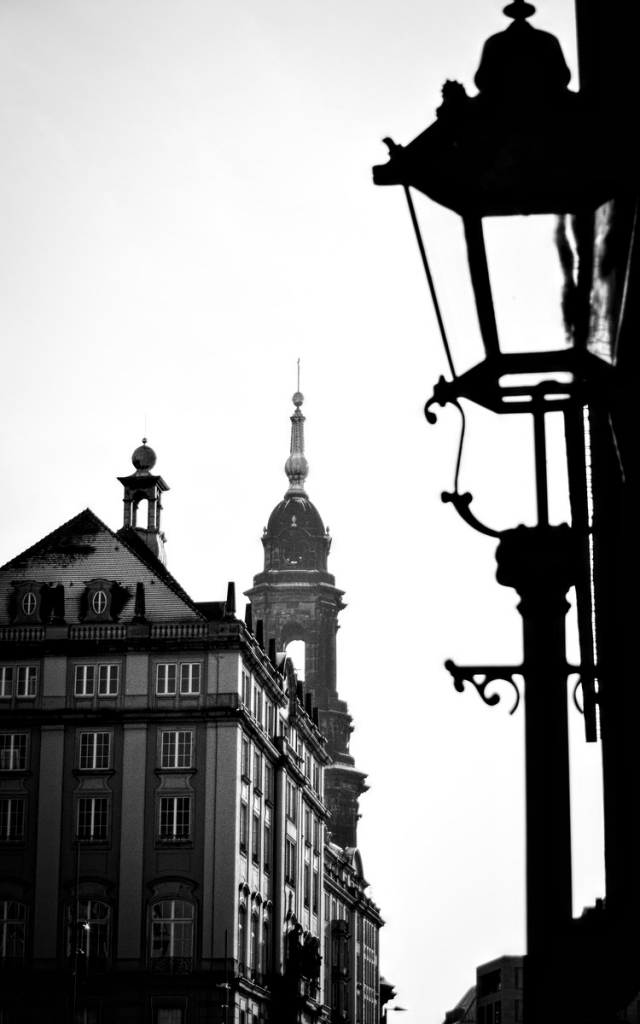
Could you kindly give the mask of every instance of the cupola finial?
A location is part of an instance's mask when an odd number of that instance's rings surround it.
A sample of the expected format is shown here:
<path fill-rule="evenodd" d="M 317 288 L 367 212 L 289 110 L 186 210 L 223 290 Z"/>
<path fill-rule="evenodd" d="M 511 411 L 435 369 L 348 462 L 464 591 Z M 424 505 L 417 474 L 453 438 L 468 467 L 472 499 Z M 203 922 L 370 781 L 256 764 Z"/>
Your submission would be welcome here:
<path fill-rule="evenodd" d="M 304 484 L 309 471 L 308 463 L 304 455 L 304 426 L 305 418 L 300 409 L 305 398 L 300 391 L 300 358 L 297 362 L 297 389 L 293 396 L 292 400 L 296 410 L 291 417 L 292 428 L 291 433 L 290 454 L 285 464 L 285 471 L 289 479 L 290 485 L 285 496 L 299 495 L 306 496 Z"/>

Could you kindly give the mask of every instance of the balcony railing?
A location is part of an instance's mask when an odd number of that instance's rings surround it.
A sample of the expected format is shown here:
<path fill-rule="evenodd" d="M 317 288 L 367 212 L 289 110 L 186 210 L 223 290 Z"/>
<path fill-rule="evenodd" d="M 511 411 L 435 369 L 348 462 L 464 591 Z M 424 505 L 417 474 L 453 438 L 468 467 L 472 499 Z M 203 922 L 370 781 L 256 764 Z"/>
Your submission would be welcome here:
<path fill-rule="evenodd" d="M 194 969 L 194 959 L 190 957 L 155 957 L 151 959 L 151 971 L 155 974 L 161 974 L 184 975 L 193 973 Z"/>
<path fill-rule="evenodd" d="M 69 630 L 69 640 L 117 640 L 126 639 L 127 635 L 127 629 L 126 625 L 116 624 L 98 624 L 94 625 L 87 625 L 71 626 Z"/>
<path fill-rule="evenodd" d="M 205 624 L 193 623 L 168 623 L 164 624 L 156 624 L 151 627 L 151 638 L 184 639 L 196 639 L 208 636 L 208 626 Z"/>

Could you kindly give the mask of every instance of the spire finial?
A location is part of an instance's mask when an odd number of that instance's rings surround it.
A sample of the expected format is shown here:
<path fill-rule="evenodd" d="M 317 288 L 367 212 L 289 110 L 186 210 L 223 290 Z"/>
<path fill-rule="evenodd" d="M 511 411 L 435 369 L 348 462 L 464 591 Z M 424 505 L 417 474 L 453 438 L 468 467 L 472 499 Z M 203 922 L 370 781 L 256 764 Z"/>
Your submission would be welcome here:
<path fill-rule="evenodd" d="M 291 417 L 292 428 L 291 433 L 290 454 L 285 465 L 285 471 L 291 483 L 285 496 L 299 495 L 306 496 L 304 485 L 308 472 L 308 463 L 304 455 L 304 426 L 305 418 L 300 408 L 305 398 L 300 391 L 300 358 L 297 362 L 298 388 L 292 398 L 296 410 Z"/>

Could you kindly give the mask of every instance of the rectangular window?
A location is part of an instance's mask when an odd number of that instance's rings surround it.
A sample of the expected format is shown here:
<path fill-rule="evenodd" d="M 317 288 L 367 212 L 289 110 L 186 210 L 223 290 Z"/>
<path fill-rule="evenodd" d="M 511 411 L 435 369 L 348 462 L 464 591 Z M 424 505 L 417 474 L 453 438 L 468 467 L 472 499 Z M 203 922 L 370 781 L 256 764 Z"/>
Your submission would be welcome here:
<path fill-rule="evenodd" d="M 99 673 L 98 692 L 99 696 L 116 696 L 118 692 L 119 674 L 119 665 L 116 664 L 98 665 Z"/>
<path fill-rule="evenodd" d="M 268 736 L 273 736 L 273 723 L 274 719 L 273 714 L 273 705 L 265 699 L 264 705 L 265 711 L 265 729 Z"/>
<path fill-rule="evenodd" d="M 258 750 L 254 749 L 253 764 L 253 782 L 254 788 L 258 791 L 262 792 L 262 756 Z"/>
<path fill-rule="evenodd" d="M 184 663 L 180 665 L 181 672 L 180 693 L 187 695 L 200 693 L 201 679 L 201 665 L 198 663 Z"/>
<path fill-rule="evenodd" d="M 320 792 L 320 767 L 318 763 L 314 761 L 313 764 L 313 778 L 312 785 L 315 792 L 319 794 Z"/>
<path fill-rule="evenodd" d="M 266 762 L 264 768 L 264 790 L 265 800 L 269 803 L 273 803 L 273 766 L 268 762 Z"/>
<path fill-rule="evenodd" d="M 306 843 L 310 845 L 312 838 L 311 813 L 309 809 L 305 807 L 304 810 L 304 838 Z"/>
<path fill-rule="evenodd" d="M 77 835 L 78 840 L 106 840 L 108 836 L 108 798 L 104 797 L 78 798 Z"/>
<path fill-rule="evenodd" d="M 189 768 L 192 766 L 193 732 L 189 731 L 163 731 L 161 746 L 161 767 L 165 769 Z"/>
<path fill-rule="evenodd" d="M 156 1016 L 156 1024 L 183 1024 L 183 1008 L 158 1008 Z"/>
<path fill-rule="evenodd" d="M 285 840 L 285 882 L 293 886 L 296 884 L 296 845 L 288 836 Z"/>
<path fill-rule="evenodd" d="M 494 1024 L 502 1024 L 501 1017 L 501 1001 L 496 1001 L 494 1005 Z"/>
<path fill-rule="evenodd" d="M 310 852 L 310 848 L 306 846 L 304 857 L 304 877 L 303 892 L 304 904 L 307 909 L 310 905 L 311 895 L 311 875 Z"/>
<path fill-rule="evenodd" d="M 319 857 L 314 854 L 313 863 L 313 882 L 312 905 L 312 910 L 314 914 L 318 914 L 319 902 L 319 894 L 320 890 L 319 883 Z"/>
<path fill-rule="evenodd" d="M 95 666 L 87 665 L 75 665 L 75 685 L 74 692 L 77 697 L 91 696 L 94 694 L 95 676 Z"/>
<path fill-rule="evenodd" d="M 255 864 L 259 863 L 260 857 L 260 817 L 254 813 L 253 818 L 252 845 L 252 859 Z"/>
<path fill-rule="evenodd" d="M 240 834 L 239 839 L 241 852 L 246 852 L 247 847 L 248 829 L 248 819 L 249 809 L 246 801 L 242 799 L 240 807 Z"/>
<path fill-rule="evenodd" d="M 242 690 L 241 695 L 242 703 L 248 708 L 250 707 L 251 681 L 250 675 L 246 671 L 242 670 L 242 678 L 241 682 Z"/>
<path fill-rule="evenodd" d="M 158 664 L 156 668 L 156 691 L 157 695 L 175 695 L 176 691 L 177 671 L 177 664 Z"/>
<path fill-rule="evenodd" d="M 271 812 L 269 808 L 265 808 L 264 831 L 263 855 L 264 867 L 264 871 L 269 872 L 271 868 Z"/>
<path fill-rule="evenodd" d="M 110 733 L 105 732 L 80 733 L 79 764 L 79 770 L 109 769 L 110 765 Z"/>
<path fill-rule="evenodd" d="M 522 1008 L 522 1000 L 517 998 L 515 1000 L 515 1021 L 520 1023 L 523 1019 Z"/>
<path fill-rule="evenodd" d="M 27 766 L 27 734 L 0 734 L 0 770 L 24 770 Z"/>
<path fill-rule="evenodd" d="M 287 780 L 286 787 L 286 815 L 294 824 L 297 820 L 297 791 L 295 785 Z"/>
<path fill-rule="evenodd" d="M 260 725 L 262 724 L 262 691 L 258 686 L 254 686 L 253 691 L 253 716 Z"/>
<path fill-rule="evenodd" d="M 515 966 L 515 988 L 519 989 L 523 988 L 523 966 Z"/>
<path fill-rule="evenodd" d="M 37 666 L 17 666 L 17 696 L 32 698 L 36 696 L 37 676 Z"/>
<path fill-rule="evenodd" d="M 172 841 L 191 838 L 190 821 L 191 797 L 161 797 L 159 804 L 159 835 L 161 839 Z"/>
<path fill-rule="evenodd" d="M 313 842 L 314 852 L 320 852 L 321 830 L 321 825 L 319 820 L 314 814 L 313 819 Z"/>
<path fill-rule="evenodd" d="M 11 698 L 13 695 L 13 667 L 7 666 L 2 666 L 0 669 L 0 698 Z"/>
<path fill-rule="evenodd" d="M 23 838 L 24 834 L 25 804 L 24 798 L 2 798 L 0 801 L 0 840 L 15 840 Z"/>
<path fill-rule="evenodd" d="M 241 760 L 241 773 L 243 777 L 248 780 L 250 779 L 250 742 L 244 738 L 242 739 Z"/>

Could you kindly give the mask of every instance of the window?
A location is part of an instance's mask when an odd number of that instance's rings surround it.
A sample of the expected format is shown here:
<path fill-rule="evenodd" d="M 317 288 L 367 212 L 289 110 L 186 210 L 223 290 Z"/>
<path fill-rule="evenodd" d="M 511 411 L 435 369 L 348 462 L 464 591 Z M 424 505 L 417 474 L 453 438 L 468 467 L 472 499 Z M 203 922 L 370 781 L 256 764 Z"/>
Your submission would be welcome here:
<path fill-rule="evenodd" d="M 296 845 L 288 836 L 285 840 L 285 882 L 293 886 L 296 884 Z"/>
<path fill-rule="evenodd" d="M 193 731 L 162 731 L 161 750 L 161 767 L 165 769 L 188 768 L 192 767 Z"/>
<path fill-rule="evenodd" d="M 271 865 L 271 809 L 265 808 L 264 829 L 263 856 L 264 864 L 264 871 L 269 873 Z"/>
<path fill-rule="evenodd" d="M 264 788 L 265 800 L 269 803 L 273 803 L 273 770 L 272 765 L 266 761 L 264 771 Z"/>
<path fill-rule="evenodd" d="M 76 949 L 90 962 L 87 966 L 94 965 L 100 961 L 106 962 L 109 956 L 111 913 L 110 905 L 99 900 L 91 899 L 82 899 L 77 903 L 73 903 L 69 906 L 68 917 L 68 940 L 67 951 L 69 956 L 73 956 Z"/>
<path fill-rule="evenodd" d="M 313 764 L 313 776 L 312 785 L 315 792 L 319 794 L 320 792 L 320 766 L 314 759 Z"/>
<path fill-rule="evenodd" d="M 253 765 L 253 782 L 255 790 L 262 792 L 262 758 L 260 752 L 254 748 Z"/>
<path fill-rule="evenodd" d="M 515 988 L 519 989 L 523 988 L 523 966 L 515 966 Z"/>
<path fill-rule="evenodd" d="M 243 670 L 242 673 L 242 691 L 241 695 L 243 704 L 248 708 L 250 707 L 251 679 L 250 674 Z"/>
<path fill-rule="evenodd" d="M 502 1024 L 501 1017 L 501 1001 L 496 1001 L 494 1005 L 494 1024 Z"/>
<path fill-rule="evenodd" d="M 177 841 L 189 839 L 191 834 L 190 825 L 191 797 L 161 797 L 159 804 L 159 836 L 162 841 Z"/>
<path fill-rule="evenodd" d="M 240 808 L 240 832 L 239 839 L 241 852 L 246 852 L 248 836 L 248 794 L 246 790 L 246 786 L 243 786 L 242 796 Z"/>
<path fill-rule="evenodd" d="M 31 698 L 36 696 L 37 676 L 37 666 L 17 666 L 17 696 Z"/>
<path fill-rule="evenodd" d="M 248 739 L 242 738 L 241 761 L 241 773 L 244 778 L 248 780 L 250 777 L 250 745 Z"/>
<path fill-rule="evenodd" d="M 312 905 L 312 910 L 314 914 L 318 914 L 319 902 L 319 893 L 320 889 L 319 880 L 319 856 L 314 854 L 313 863 L 313 882 Z"/>
<path fill-rule="evenodd" d="M 106 841 L 108 837 L 108 805 L 109 801 L 107 797 L 80 797 L 77 803 L 77 838 L 81 841 Z"/>
<path fill-rule="evenodd" d="M 26 920 L 26 906 L 16 901 L 10 900 L 0 900 L 0 958 L 4 959 L 15 958 L 23 958 L 25 954 Z"/>
<path fill-rule="evenodd" d="M 273 705 L 265 699 L 264 703 L 265 713 L 265 722 L 264 722 L 266 731 L 269 736 L 273 735 L 274 716 L 273 711 L 274 713 Z"/>
<path fill-rule="evenodd" d="M 107 732 L 80 733 L 79 764 L 79 770 L 91 770 L 108 769 L 110 765 L 110 743 L 111 735 Z"/>
<path fill-rule="evenodd" d="M 253 691 L 253 716 L 259 724 L 262 724 L 262 692 L 259 686 L 254 686 Z"/>
<path fill-rule="evenodd" d="M 0 698 L 11 698 L 13 695 L 13 667 L 3 666 L 0 669 Z"/>
<path fill-rule="evenodd" d="M 194 906 L 185 900 L 177 899 L 167 899 L 153 905 L 151 913 L 152 924 L 151 945 L 151 958 L 191 958 L 193 954 L 194 912 Z"/>
<path fill-rule="evenodd" d="M 25 811 L 25 802 L 24 798 L 12 798 L 0 798 L 0 840 L 6 841 L 19 840 L 24 837 Z"/>
<path fill-rule="evenodd" d="M 310 845 L 312 838 L 311 817 L 311 813 L 309 809 L 305 807 L 303 812 L 304 818 L 304 837 L 306 842 Z"/>
<path fill-rule="evenodd" d="M 0 770 L 24 770 L 27 766 L 27 734 L 0 734 Z"/>
<path fill-rule="evenodd" d="M 304 906 L 309 909 L 311 896 L 311 879 L 310 848 L 306 845 L 304 853 L 304 871 L 303 890 Z"/>
<path fill-rule="evenodd" d="M 253 819 L 252 842 L 252 859 L 254 863 L 259 863 L 260 855 L 260 826 L 261 824 L 259 815 L 254 812 Z"/>
<path fill-rule="evenodd" d="M 287 780 L 286 787 L 286 815 L 291 821 L 295 823 L 297 819 L 297 793 L 295 785 Z"/>
<path fill-rule="evenodd" d="M 176 692 L 177 668 L 177 664 L 158 664 L 156 674 L 156 693 L 159 695 L 174 695 Z"/>
<path fill-rule="evenodd" d="M 156 666 L 156 695 L 173 696 L 177 691 L 178 674 L 180 678 L 180 695 L 200 694 L 201 687 L 201 671 L 202 667 L 200 663 L 185 663 L 180 664 L 174 663 L 161 663 Z"/>
<path fill-rule="evenodd" d="M 181 694 L 200 694 L 201 665 L 198 663 L 183 663 L 181 666 L 181 679 L 180 690 Z"/>
<path fill-rule="evenodd" d="M 98 684 L 98 696 L 116 696 L 118 691 L 119 673 L 119 664 L 102 664 L 100 665 L 75 665 L 75 679 L 74 692 L 76 697 L 82 697 L 93 696 L 95 692 L 96 680 Z"/>
<path fill-rule="evenodd" d="M 238 913 L 238 957 L 241 973 L 243 973 L 243 966 L 245 958 L 245 926 L 246 912 L 244 906 L 240 905 Z"/>
<path fill-rule="evenodd" d="M 314 814 L 313 819 L 313 846 L 315 852 L 319 852 L 320 848 L 321 832 L 321 825 L 319 820 Z"/>
<path fill-rule="evenodd" d="M 515 998 L 515 1021 L 520 1023 L 523 1019 L 522 1006 L 522 999 Z"/>
<path fill-rule="evenodd" d="M 264 919 L 262 927 L 262 972 L 265 976 L 269 974 L 271 957 L 270 930 L 269 922 Z"/>
<path fill-rule="evenodd" d="M 107 595 L 105 591 L 100 589 L 100 590 L 95 591 L 92 597 L 92 610 L 97 615 L 102 615 L 105 611 L 107 607 L 108 601 Z"/>
<path fill-rule="evenodd" d="M 23 598 L 22 603 L 22 609 L 25 616 L 31 616 L 35 612 L 37 605 L 37 599 L 35 594 L 30 590 Z"/>
<path fill-rule="evenodd" d="M 99 681 L 98 690 L 99 696 L 113 696 L 117 695 L 119 678 L 119 666 L 116 664 L 99 665 Z"/>

